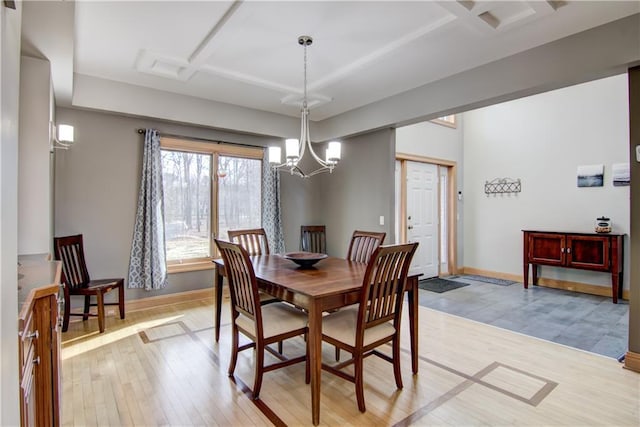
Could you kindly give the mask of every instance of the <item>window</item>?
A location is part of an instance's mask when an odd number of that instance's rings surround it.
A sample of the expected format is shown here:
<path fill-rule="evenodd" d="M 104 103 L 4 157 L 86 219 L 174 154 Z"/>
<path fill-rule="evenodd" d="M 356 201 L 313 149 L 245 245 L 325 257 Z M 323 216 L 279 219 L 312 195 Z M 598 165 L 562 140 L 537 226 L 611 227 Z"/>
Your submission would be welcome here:
<path fill-rule="evenodd" d="M 165 237 L 167 253 L 167 263 L 170 272 L 182 271 L 211 267 L 211 258 L 216 256 L 213 236 L 219 236 L 226 239 L 228 230 L 239 228 L 257 228 L 261 226 L 261 189 L 262 149 L 184 140 L 163 137 L 161 140 L 164 196 L 165 226 Z"/>
<path fill-rule="evenodd" d="M 455 128 L 457 127 L 456 120 L 456 115 L 446 115 L 448 116 L 443 116 L 436 119 L 431 120 L 431 122 L 442 125 L 450 127 Z"/>

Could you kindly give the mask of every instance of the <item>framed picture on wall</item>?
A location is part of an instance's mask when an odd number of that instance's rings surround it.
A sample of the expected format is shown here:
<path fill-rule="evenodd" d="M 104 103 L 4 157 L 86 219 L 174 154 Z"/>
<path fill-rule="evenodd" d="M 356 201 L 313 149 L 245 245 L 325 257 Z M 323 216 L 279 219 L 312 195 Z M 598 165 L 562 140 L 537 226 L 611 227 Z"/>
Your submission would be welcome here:
<path fill-rule="evenodd" d="M 604 182 L 604 165 L 600 164 L 601 165 L 590 165 L 578 166 L 577 171 L 577 187 L 602 187 Z"/>
<path fill-rule="evenodd" d="M 630 186 L 630 167 L 629 163 L 619 163 L 617 164 L 612 164 L 612 178 L 614 186 Z"/>

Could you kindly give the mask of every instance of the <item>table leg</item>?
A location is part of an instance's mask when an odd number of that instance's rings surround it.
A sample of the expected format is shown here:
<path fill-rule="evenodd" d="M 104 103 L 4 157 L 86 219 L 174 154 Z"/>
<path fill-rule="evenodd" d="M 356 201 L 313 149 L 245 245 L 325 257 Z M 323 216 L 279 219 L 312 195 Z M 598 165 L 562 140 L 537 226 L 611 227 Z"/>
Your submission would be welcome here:
<path fill-rule="evenodd" d="M 408 292 L 409 314 L 410 339 L 412 370 L 413 374 L 418 374 L 418 315 L 419 305 L 418 282 L 417 277 L 408 279 L 410 282 L 410 288 Z"/>
<path fill-rule="evenodd" d="M 311 388 L 312 410 L 312 421 L 314 425 L 319 425 L 320 400 L 321 382 L 322 356 L 321 352 L 322 340 L 322 312 L 318 301 L 313 301 L 309 308 L 309 332 L 308 336 L 309 344 L 309 359 L 311 375 Z"/>
<path fill-rule="evenodd" d="M 215 311 L 214 329 L 215 331 L 215 341 L 218 342 L 220 334 L 221 309 L 222 299 L 222 285 L 223 277 L 220 271 L 220 267 L 216 267 L 216 271 L 214 281 L 215 305 L 216 306 Z"/>
<path fill-rule="evenodd" d="M 620 276 L 619 273 L 614 271 L 612 274 L 612 280 L 611 278 L 612 286 L 612 301 L 614 304 L 618 304 L 619 286 L 619 280 Z"/>

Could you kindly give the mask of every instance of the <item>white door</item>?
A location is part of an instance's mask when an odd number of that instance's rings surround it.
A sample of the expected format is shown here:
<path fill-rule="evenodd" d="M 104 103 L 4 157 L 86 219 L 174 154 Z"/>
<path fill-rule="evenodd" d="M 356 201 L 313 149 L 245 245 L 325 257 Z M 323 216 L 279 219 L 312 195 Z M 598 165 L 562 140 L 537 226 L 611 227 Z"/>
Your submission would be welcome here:
<path fill-rule="evenodd" d="M 439 250 L 438 219 L 439 215 L 438 202 L 438 165 L 407 161 L 407 241 L 420 243 L 412 261 L 411 274 L 423 274 L 422 278 L 436 277 L 439 273 Z"/>

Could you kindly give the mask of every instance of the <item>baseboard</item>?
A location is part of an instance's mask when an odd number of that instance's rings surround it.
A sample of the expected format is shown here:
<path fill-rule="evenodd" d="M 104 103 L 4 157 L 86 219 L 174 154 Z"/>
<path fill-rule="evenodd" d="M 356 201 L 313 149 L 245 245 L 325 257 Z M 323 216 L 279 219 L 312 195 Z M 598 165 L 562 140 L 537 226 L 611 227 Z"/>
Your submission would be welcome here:
<path fill-rule="evenodd" d="M 625 359 L 624 368 L 627 369 L 640 373 L 640 353 L 636 353 L 629 351 L 625 354 Z"/>
<path fill-rule="evenodd" d="M 611 286 L 601 286 L 577 282 L 568 281 L 539 277 L 538 280 L 538 286 L 589 294 L 607 297 L 612 297 L 612 291 Z M 471 274 L 492 277 L 514 281 L 522 283 L 523 279 L 522 275 L 516 274 L 504 273 L 478 269 L 470 267 L 463 267 L 462 272 L 457 274 Z M 622 294 L 622 299 L 628 300 L 630 295 L 629 291 L 625 289 Z"/>
<path fill-rule="evenodd" d="M 179 292 L 165 295 L 161 295 L 138 299 L 130 300 L 126 300 L 126 312 L 133 311 L 142 310 L 165 305 L 181 303 L 211 298 L 214 298 L 214 293 L 213 288 L 207 288 L 198 290 Z"/>

